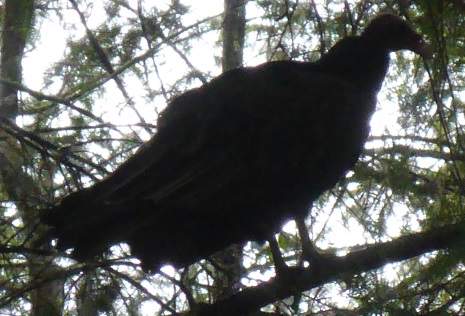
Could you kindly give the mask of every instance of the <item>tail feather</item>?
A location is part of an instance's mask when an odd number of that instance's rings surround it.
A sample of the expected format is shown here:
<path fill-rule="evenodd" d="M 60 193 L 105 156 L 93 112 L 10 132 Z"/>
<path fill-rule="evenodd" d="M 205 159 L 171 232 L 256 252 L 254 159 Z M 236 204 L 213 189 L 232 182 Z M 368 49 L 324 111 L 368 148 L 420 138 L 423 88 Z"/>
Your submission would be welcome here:
<path fill-rule="evenodd" d="M 109 205 L 101 201 L 92 201 L 89 197 L 85 190 L 78 192 L 63 200 L 61 204 L 54 208 L 43 212 L 41 216 L 42 222 L 51 227 L 49 234 L 52 238 L 58 238 L 57 245 L 57 249 L 62 251 L 73 247 L 73 257 L 79 261 L 90 259 L 98 254 L 103 252 L 113 245 L 127 240 L 128 236 L 131 232 L 138 224 L 135 219 L 135 214 L 147 214 L 148 210 L 153 210 L 153 206 L 148 203 L 133 203 L 130 205 Z"/>

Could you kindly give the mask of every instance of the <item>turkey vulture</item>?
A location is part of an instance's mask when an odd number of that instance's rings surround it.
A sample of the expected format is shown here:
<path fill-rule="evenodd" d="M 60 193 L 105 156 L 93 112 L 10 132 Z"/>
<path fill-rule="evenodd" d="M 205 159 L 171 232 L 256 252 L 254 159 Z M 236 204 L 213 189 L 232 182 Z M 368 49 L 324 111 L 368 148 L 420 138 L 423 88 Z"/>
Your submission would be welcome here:
<path fill-rule="evenodd" d="M 159 117 L 157 134 L 103 181 L 68 196 L 57 206 L 41 214 L 43 222 L 50 226 L 52 236 L 58 238 L 57 249 L 74 248 L 73 255 L 77 260 L 85 260 L 105 251 L 109 246 L 122 242 L 129 244 L 132 253 L 146 269 L 156 269 L 166 262 L 182 268 L 231 245 L 251 240 L 264 241 L 279 230 L 286 221 L 307 214 L 309 205 L 324 192 L 334 186 L 357 162 L 369 132 L 369 121 L 375 109 L 376 98 L 388 68 L 390 51 L 409 50 L 425 57 L 429 52 L 428 46 L 406 21 L 392 15 L 382 15 L 372 21 L 360 36 L 346 36 L 316 62 L 275 61 L 252 67 L 239 68 L 224 73 L 207 84 L 174 98 Z"/>

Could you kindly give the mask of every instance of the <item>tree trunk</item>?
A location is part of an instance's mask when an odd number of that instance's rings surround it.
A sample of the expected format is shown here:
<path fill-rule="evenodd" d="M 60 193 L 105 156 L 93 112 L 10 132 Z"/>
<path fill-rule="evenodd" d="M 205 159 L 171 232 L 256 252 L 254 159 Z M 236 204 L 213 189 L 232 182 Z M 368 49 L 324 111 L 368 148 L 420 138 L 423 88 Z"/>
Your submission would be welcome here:
<path fill-rule="evenodd" d="M 243 63 L 243 52 L 245 33 L 246 14 L 245 10 L 246 0 L 225 0 L 224 5 L 224 17 L 222 33 L 223 52 L 222 63 L 222 68 L 223 72 L 236 68 L 241 67 Z M 215 300 L 226 298 L 238 292 L 242 275 L 242 245 L 233 245 L 215 255 L 213 259 L 216 265 L 215 286 L 216 293 L 213 294 Z"/>
<path fill-rule="evenodd" d="M 3 17 L 0 76 L 3 80 L 0 89 L 0 116 L 7 119 L 14 121 L 19 111 L 18 92 L 16 84 L 22 84 L 22 60 L 24 56 L 25 47 L 33 26 L 34 0 L 8 0 L 4 2 Z M 20 214 L 25 228 L 21 233 L 33 237 L 28 239 L 34 241 L 35 211 L 33 199 L 37 200 L 41 195 L 41 191 L 33 179 L 24 171 L 23 166 L 31 164 L 30 155 L 24 155 L 24 149 L 16 139 L 2 133 L 2 141 L 0 145 L 0 173 L 2 184 L 9 201 L 14 202 Z M 26 254 L 28 264 L 30 281 L 36 282 L 37 286 L 30 294 L 31 310 L 30 314 L 35 316 L 44 315 L 61 315 L 63 295 L 63 280 L 54 281 L 42 284 L 40 280 L 51 277 L 56 273 L 58 268 L 50 263 L 50 258 L 44 258 L 38 255 Z M 27 242 L 30 247 L 31 241 Z"/>

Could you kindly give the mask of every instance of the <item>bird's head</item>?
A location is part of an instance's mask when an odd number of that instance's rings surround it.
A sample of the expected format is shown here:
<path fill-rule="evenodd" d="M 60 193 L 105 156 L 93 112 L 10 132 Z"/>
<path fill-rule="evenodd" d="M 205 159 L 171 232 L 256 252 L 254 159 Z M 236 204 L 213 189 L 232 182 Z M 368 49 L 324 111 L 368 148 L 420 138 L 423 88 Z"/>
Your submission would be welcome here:
<path fill-rule="evenodd" d="M 422 36 L 415 32 L 408 22 L 394 15 L 388 14 L 378 16 L 378 17 L 371 21 L 361 35 L 364 38 L 371 40 L 377 45 L 390 52 L 398 51 L 407 49 L 425 58 L 430 58 L 432 54 L 432 50 L 422 37 Z"/>

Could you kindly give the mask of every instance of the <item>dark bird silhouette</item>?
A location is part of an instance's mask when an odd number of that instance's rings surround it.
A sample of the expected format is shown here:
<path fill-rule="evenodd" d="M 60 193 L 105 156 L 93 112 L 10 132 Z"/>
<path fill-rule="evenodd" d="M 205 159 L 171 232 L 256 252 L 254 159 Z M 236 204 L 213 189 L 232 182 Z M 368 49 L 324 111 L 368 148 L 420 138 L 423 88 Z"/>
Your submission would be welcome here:
<path fill-rule="evenodd" d="M 161 114 L 156 135 L 106 179 L 88 188 L 69 195 L 56 207 L 42 213 L 42 221 L 52 227 L 51 234 L 58 239 L 58 249 L 74 248 L 73 255 L 77 260 L 85 260 L 105 251 L 110 246 L 123 241 L 130 245 L 132 253 L 146 269 L 157 269 L 161 264 L 169 263 L 179 267 L 187 266 L 232 244 L 251 240 L 264 241 L 279 230 L 286 221 L 307 214 L 309 205 L 324 192 L 333 187 L 358 160 L 369 132 L 369 121 L 375 109 L 376 97 L 387 71 L 390 51 L 409 50 L 426 57 L 430 51 L 420 35 L 413 31 L 407 22 L 393 15 L 383 15 L 374 19 L 360 36 L 346 36 L 317 62 L 276 61 L 249 68 L 240 68 L 224 73 L 207 84 L 176 97 Z"/>

